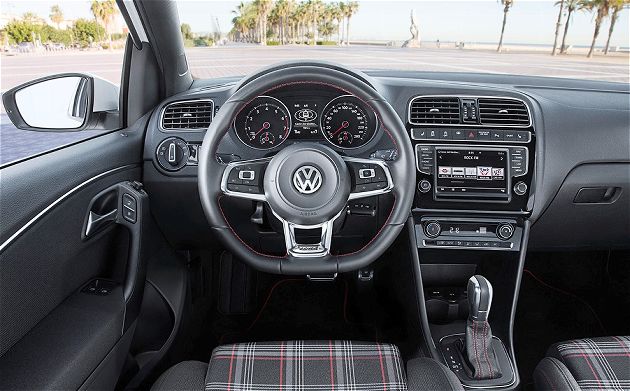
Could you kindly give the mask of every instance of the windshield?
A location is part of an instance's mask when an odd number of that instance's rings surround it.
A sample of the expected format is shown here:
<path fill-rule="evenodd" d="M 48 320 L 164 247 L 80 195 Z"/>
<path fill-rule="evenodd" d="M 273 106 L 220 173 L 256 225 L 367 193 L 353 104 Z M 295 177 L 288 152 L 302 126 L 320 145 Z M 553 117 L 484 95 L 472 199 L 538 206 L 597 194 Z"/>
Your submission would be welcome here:
<path fill-rule="evenodd" d="M 206 78 L 245 75 L 262 67 L 282 61 L 316 59 L 336 62 L 362 70 L 388 70 L 462 72 L 527 75 L 600 80 L 628 83 L 629 47 L 627 0 L 580 0 L 546 1 L 509 0 L 493 1 L 371 1 L 333 2 L 326 1 L 256 0 L 247 2 L 221 1 L 178 1 L 182 34 L 190 67 L 195 78 Z"/>

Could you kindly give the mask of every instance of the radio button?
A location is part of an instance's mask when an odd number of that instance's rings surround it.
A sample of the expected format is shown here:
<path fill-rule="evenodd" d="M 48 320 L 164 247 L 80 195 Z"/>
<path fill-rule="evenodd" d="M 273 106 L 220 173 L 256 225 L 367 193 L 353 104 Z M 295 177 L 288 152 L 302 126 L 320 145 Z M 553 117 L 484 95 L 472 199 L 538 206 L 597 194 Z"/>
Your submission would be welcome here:
<path fill-rule="evenodd" d="M 427 180 L 426 179 L 422 179 L 418 184 L 418 190 L 422 193 L 426 193 L 430 191 L 432 186 L 431 187 L 431 183 Z"/>
<path fill-rule="evenodd" d="M 427 129 L 427 132 L 426 139 L 438 139 L 439 137 L 439 132 L 441 131 L 434 129 Z"/>
<path fill-rule="evenodd" d="M 515 141 L 516 139 L 516 132 L 511 130 L 508 130 L 504 131 L 504 140 L 507 141 Z"/>
<path fill-rule="evenodd" d="M 521 181 L 522 182 L 519 182 L 515 185 L 513 190 L 516 195 L 520 196 L 524 195 L 527 191 L 528 187 L 526 183 Z"/>
<path fill-rule="evenodd" d="M 506 240 L 510 239 L 513 235 L 514 233 L 514 229 L 513 225 L 506 223 L 505 223 L 498 225 L 496 233 L 499 238 L 499 239 Z"/>
<path fill-rule="evenodd" d="M 411 131 L 412 138 L 417 140 L 428 139 L 427 133 L 427 129 L 421 128 L 412 128 Z"/>
<path fill-rule="evenodd" d="M 494 141 L 503 141 L 504 137 L 503 132 L 501 131 L 491 131 L 491 139 Z"/>
<path fill-rule="evenodd" d="M 439 223 L 434 221 L 432 221 L 425 225 L 425 232 L 426 236 L 430 238 L 434 238 L 440 235 L 441 231 L 441 227 Z"/>
<path fill-rule="evenodd" d="M 452 131 L 449 129 L 444 129 L 439 131 L 439 138 L 442 139 L 452 139 Z"/>
<path fill-rule="evenodd" d="M 477 134 L 477 138 L 480 140 L 490 140 L 491 136 L 491 131 L 487 130 L 478 130 Z"/>
<path fill-rule="evenodd" d="M 452 136 L 453 140 L 463 140 L 466 138 L 464 130 L 453 130 L 452 132 Z"/>
<path fill-rule="evenodd" d="M 477 132 L 476 130 L 467 130 L 465 134 L 467 135 L 465 136 L 467 140 L 476 140 L 478 139 Z"/>
<path fill-rule="evenodd" d="M 516 141 L 525 143 L 530 141 L 531 139 L 531 133 L 528 131 L 517 131 L 516 134 Z"/>

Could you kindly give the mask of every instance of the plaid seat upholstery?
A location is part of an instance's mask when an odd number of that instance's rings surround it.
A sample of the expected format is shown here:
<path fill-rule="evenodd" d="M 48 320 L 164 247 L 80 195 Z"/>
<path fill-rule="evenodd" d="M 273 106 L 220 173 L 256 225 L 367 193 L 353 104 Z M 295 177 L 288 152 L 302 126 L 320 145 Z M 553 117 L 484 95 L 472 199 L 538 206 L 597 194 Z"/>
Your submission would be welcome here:
<path fill-rule="evenodd" d="M 534 379 L 539 390 L 630 390 L 630 336 L 613 336 L 588 339 L 570 340 L 553 345 L 548 352 L 548 357 L 539 364 L 535 371 Z"/>
<path fill-rule="evenodd" d="M 395 345 L 344 341 L 287 341 L 281 342 L 246 343 L 220 346 L 213 351 L 206 379 L 206 390 L 229 390 L 233 391 L 256 390 L 336 390 L 340 391 L 353 390 L 359 391 L 380 390 L 407 390 L 404 371 L 398 349 Z"/>

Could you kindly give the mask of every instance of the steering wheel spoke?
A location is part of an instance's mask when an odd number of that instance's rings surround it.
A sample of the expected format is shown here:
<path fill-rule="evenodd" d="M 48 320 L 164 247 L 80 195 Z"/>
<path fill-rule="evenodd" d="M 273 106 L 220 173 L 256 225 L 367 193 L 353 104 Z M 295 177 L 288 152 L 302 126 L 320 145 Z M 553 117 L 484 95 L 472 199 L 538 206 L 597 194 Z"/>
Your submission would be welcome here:
<path fill-rule="evenodd" d="M 276 215 L 282 222 L 287 254 L 296 258 L 315 258 L 328 256 L 330 252 L 334 222 L 341 215 L 341 211 L 331 219 L 320 224 L 312 225 L 301 225 L 289 222 Z M 304 243 L 300 243 L 295 230 L 300 230 L 305 234 L 311 236 L 319 236 L 319 242 Z M 308 233 L 305 231 L 313 231 Z"/>
<path fill-rule="evenodd" d="M 268 164 L 270 159 L 259 159 L 231 162 L 225 168 L 221 181 L 221 190 L 225 195 L 233 197 L 258 201 L 266 201 L 263 184 L 264 172 Z"/>
<path fill-rule="evenodd" d="M 394 186 L 391 173 L 387 165 L 384 161 L 372 159 L 366 159 L 346 157 L 343 158 L 350 168 L 352 182 L 349 200 L 363 198 L 380 195 L 390 192 Z"/>

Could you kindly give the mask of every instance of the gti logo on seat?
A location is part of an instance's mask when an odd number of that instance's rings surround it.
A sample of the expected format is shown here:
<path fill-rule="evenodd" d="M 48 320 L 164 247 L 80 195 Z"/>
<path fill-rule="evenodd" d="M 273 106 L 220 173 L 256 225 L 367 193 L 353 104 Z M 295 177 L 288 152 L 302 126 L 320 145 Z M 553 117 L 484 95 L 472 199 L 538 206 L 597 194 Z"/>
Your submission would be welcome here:
<path fill-rule="evenodd" d="M 293 182 L 294 186 L 300 193 L 305 194 L 311 194 L 317 191 L 321 187 L 322 183 L 322 176 L 319 170 L 315 167 L 308 165 L 300 167 L 294 174 L 293 177 Z"/>

